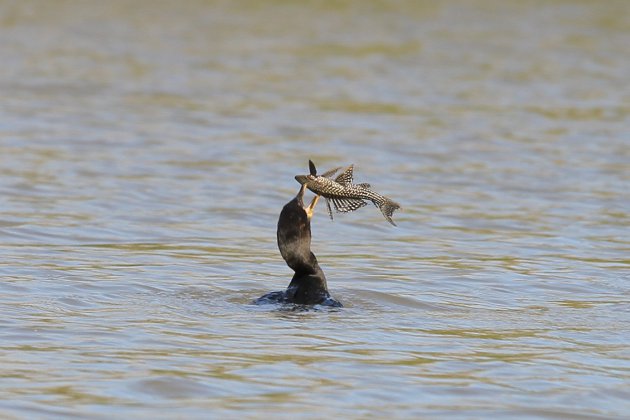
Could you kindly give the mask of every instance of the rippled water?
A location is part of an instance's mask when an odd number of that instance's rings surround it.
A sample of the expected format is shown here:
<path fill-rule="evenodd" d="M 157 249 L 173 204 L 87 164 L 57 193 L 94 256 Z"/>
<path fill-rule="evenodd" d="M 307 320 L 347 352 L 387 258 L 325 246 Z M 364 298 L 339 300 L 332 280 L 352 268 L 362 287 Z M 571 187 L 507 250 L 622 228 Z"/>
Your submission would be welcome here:
<path fill-rule="evenodd" d="M 623 1 L 482 1 L 460 2 L 241 1 L 135 2 L 5 1 L 0 3 L 0 276 L 0 417 L 241 417 L 318 418 L 420 417 L 619 418 L 630 412 L 630 83 L 630 3 Z M 292 176 L 306 172 L 309 157 L 322 169 L 354 162 L 356 179 L 403 204 L 393 229 L 372 206 L 329 221 L 321 204 L 313 222 L 313 249 L 327 275 L 331 293 L 346 306 L 341 309 L 294 310 L 248 304 L 263 293 L 286 287 L 291 275 L 275 245 L 275 226 L 280 209 L 299 189 Z"/>

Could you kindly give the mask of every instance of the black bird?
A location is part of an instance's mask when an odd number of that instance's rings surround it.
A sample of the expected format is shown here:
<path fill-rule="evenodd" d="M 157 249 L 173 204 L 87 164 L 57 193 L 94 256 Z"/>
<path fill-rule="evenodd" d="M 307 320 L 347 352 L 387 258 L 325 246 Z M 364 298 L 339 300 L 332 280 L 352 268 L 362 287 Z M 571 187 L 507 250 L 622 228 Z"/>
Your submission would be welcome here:
<path fill-rule="evenodd" d="M 304 206 L 303 197 L 307 185 L 302 185 L 296 197 L 285 205 L 280 214 L 277 229 L 277 240 L 280 253 L 287 264 L 295 273 L 286 291 L 271 292 L 255 300 L 255 304 L 274 303 L 288 303 L 308 305 L 318 304 L 327 306 L 342 307 L 341 303 L 331 297 L 328 291 L 325 276 L 310 248 L 311 240 L 310 220 L 319 197 L 316 195 L 308 207 Z"/>

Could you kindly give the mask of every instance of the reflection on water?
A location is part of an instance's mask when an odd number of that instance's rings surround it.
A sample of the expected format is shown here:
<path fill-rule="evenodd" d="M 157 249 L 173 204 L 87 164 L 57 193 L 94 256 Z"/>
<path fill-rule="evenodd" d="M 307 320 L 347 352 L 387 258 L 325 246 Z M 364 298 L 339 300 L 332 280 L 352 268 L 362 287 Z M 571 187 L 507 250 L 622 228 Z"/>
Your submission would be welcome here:
<path fill-rule="evenodd" d="M 416 2 L 159 2 L 6 2 L 0 6 L 2 42 L 0 152 L 0 295 L 0 360 L 2 366 L 1 417 L 96 416 L 234 417 L 259 415 L 448 417 L 619 418 L 630 410 L 628 344 L 630 183 L 628 44 L 630 11 L 627 2 L 562 1 L 554 3 L 478 1 L 462 3 Z M 286 286 L 291 276 L 275 246 L 275 225 L 280 208 L 299 190 L 292 176 L 306 172 L 309 157 L 323 169 L 355 162 L 356 177 L 403 205 L 394 229 L 374 209 L 339 215 L 331 223 L 321 207 L 313 222 L 313 248 L 328 278 L 331 294 L 345 305 L 343 309 L 298 310 L 250 305 L 251 299 Z"/>

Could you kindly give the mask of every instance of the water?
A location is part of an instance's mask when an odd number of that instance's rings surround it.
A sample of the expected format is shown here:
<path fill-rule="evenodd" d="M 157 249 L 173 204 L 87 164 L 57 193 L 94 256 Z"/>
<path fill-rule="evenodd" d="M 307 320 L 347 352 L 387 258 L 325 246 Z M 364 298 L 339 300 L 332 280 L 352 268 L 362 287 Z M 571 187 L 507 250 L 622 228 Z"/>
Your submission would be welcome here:
<path fill-rule="evenodd" d="M 308 2 L 65 2 L 0 2 L 0 193 L 0 418 L 104 417 L 187 418 L 323 417 L 468 418 L 619 418 L 630 412 L 630 234 L 630 87 L 629 83 L 630 7 L 626 1 Z M 327 276 L 332 295 L 346 307 L 303 311 L 248 304 L 254 298 L 287 285 L 291 275 L 275 246 L 275 226 L 280 209 L 299 190 L 293 175 L 306 172 L 309 157 L 321 170 L 354 162 L 356 179 L 403 204 L 394 229 L 373 206 L 329 220 L 321 203 L 313 221 L 313 248 Z"/>

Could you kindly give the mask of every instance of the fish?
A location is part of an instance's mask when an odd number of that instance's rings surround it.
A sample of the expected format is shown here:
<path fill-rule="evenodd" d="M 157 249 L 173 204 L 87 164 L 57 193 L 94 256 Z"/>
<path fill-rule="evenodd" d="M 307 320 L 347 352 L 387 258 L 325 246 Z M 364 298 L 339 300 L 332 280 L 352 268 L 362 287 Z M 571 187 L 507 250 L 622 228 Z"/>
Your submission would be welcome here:
<path fill-rule="evenodd" d="M 295 175 L 296 181 L 308 188 L 312 192 L 325 198 L 329 215 L 332 221 L 333 217 L 330 203 L 332 202 L 337 212 L 344 213 L 354 211 L 368 204 L 366 200 L 371 201 L 374 205 L 380 209 L 383 215 L 388 222 L 395 226 L 392 216 L 394 211 L 401 208 L 399 204 L 390 199 L 371 190 L 370 184 L 365 183 L 353 184 L 353 173 L 354 165 L 349 166 L 333 179 L 333 177 L 342 167 L 332 169 L 318 176 L 316 168 L 313 162 L 309 159 L 309 175 Z"/>

